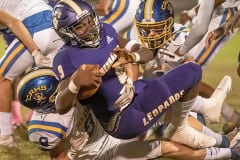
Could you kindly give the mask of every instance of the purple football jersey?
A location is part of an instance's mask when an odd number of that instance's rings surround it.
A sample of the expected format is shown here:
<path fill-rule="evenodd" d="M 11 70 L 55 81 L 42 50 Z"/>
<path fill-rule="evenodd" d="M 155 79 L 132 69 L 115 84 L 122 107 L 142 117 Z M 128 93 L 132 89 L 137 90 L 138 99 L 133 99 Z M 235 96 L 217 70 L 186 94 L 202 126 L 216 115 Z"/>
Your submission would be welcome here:
<path fill-rule="evenodd" d="M 114 69 L 110 68 L 108 72 L 102 77 L 102 83 L 95 94 L 87 99 L 80 102 L 83 104 L 91 107 L 94 113 L 106 131 L 113 136 L 117 138 L 126 139 L 137 137 L 147 131 L 172 105 L 172 104 L 181 99 L 185 92 L 186 92 L 196 85 L 201 80 L 201 67 L 194 63 L 186 63 L 172 70 L 163 76 L 150 79 L 142 79 L 134 82 L 135 90 L 135 94 L 131 103 L 122 111 L 121 111 L 113 106 L 114 102 L 119 98 L 121 90 L 123 86 L 119 80 Z M 111 55 L 111 51 L 118 45 L 116 31 L 109 25 L 103 23 L 103 31 L 101 34 L 101 42 L 99 48 L 78 48 L 65 45 L 55 57 L 53 65 L 54 71 L 60 80 L 71 76 L 78 67 L 83 64 L 97 64 L 101 67 L 106 63 Z M 64 74 L 59 72 L 58 68 L 60 67 Z"/>

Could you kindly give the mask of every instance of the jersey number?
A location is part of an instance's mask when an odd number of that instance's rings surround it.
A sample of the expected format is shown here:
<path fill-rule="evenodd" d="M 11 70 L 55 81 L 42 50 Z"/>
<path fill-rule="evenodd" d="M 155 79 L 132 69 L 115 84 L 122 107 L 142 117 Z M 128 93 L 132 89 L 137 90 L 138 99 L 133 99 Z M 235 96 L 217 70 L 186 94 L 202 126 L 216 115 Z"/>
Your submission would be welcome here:
<path fill-rule="evenodd" d="M 64 76 L 64 72 L 63 69 L 61 65 L 58 66 L 58 70 L 60 77 L 60 78 L 64 78 L 65 74 Z"/>

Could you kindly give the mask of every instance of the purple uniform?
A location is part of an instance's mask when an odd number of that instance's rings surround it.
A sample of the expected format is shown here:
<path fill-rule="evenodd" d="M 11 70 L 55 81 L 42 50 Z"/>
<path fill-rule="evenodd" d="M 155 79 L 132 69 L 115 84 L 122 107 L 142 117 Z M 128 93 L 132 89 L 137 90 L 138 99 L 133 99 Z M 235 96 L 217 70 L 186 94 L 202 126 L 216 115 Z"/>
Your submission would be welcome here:
<path fill-rule="evenodd" d="M 82 103 L 91 107 L 94 113 L 106 131 L 114 137 L 124 139 L 128 139 L 136 137 L 142 134 L 150 128 L 171 105 L 182 97 L 185 92 L 186 92 L 198 83 L 201 78 L 201 69 L 197 64 L 191 63 L 187 63 L 178 67 L 162 77 L 160 77 L 153 79 L 145 79 L 134 81 L 135 91 L 135 96 L 129 106 L 121 112 L 117 109 L 113 107 L 114 102 L 119 98 L 121 90 L 123 86 L 119 80 L 114 69 L 112 68 L 103 76 L 102 81 L 103 81 L 96 94 L 81 102 Z M 106 63 L 112 51 L 117 45 L 117 35 L 115 30 L 109 25 L 103 23 L 103 31 L 101 34 L 101 42 L 99 48 L 77 48 L 65 45 L 59 52 L 55 58 L 53 66 L 54 67 L 54 71 L 57 75 L 59 79 L 64 79 L 71 76 L 78 68 L 81 64 L 97 64 L 101 67 Z"/>

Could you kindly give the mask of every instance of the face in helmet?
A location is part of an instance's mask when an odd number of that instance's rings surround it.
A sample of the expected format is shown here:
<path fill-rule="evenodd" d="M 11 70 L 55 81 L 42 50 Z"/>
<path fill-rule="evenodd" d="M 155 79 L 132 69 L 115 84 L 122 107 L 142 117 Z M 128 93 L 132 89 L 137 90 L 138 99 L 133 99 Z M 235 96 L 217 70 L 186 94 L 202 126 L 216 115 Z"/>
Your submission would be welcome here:
<path fill-rule="evenodd" d="M 71 45 L 75 47 L 98 47 L 100 42 L 100 38 L 101 26 L 98 17 L 91 6 L 87 3 L 81 0 L 62 0 L 57 3 L 54 8 L 53 13 L 53 26 L 56 31 L 59 35 L 65 42 L 66 43 Z"/>
<path fill-rule="evenodd" d="M 171 3 L 166 0 L 148 0 L 144 1 L 141 1 L 141 2 L 135 16 L 135 23 L 137 30 L 138 36 L 144 46 L 150 49 L 156 49 L 162 47 L 165 43 L 171 39 L 173 29 L 174 19 L 174 11 Z"/>
<path fill-rule="evenodd" d="M 25 74 L 18 84 L 17 88 L 17 92 L 18 98 L 21 104 L 28 108 L 36 111 L 40 113 L 44 113 L 55 112 L 55 98 L 57 94 L 58 85 L 58 81 L 53 71 L 49 68 L 33 68 L 31 71 Z"/>

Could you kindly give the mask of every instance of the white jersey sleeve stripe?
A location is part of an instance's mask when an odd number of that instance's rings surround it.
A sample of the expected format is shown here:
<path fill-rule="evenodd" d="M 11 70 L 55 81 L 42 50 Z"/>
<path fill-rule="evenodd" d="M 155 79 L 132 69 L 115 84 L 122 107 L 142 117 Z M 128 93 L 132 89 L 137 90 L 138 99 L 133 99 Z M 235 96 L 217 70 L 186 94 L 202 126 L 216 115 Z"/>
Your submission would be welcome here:
<path fill-rule="evenodd" d="M 28 129 L 28 134 L 30 134 L 34 132 L 43 131 L 50 133 L 60 138 L 61 140 L 64 137 L 68 128 L 67 128 L 56 122 L 50 122 L 44 121 L 32 120 L 34 121 L 30 121 Z"/>
<path fill-rule="evenodd" d="M 108 16 L 102 17 L 101 16 L 101 20 L 108 24 L 111 24 L 112 25 L 122 17 L 124 13 L 127 9 L 129 5 L 129 1 L 131 0 L 123 0 L 121 1 L 116 1 L 117 5 L 112 8 L 111 14 L 106 15 Z"/>
<path fill-rule="evenodd" d="M 175 40 L 180 36 L 182 35 L 180 34 L 186 33 L 186 37 L 187 37 L 190 31 L 190 28 L 184 26 L 182 27 L 181 27 L 176 31 L 173 33 L 172 39 Z"/>
<path fill-rule="evenodd" d="M 225 9 L 224 14 L 223 12 L 223 17 L 220 23 L 221 24 L 225 23 L 227 21 L 234 15 L 234 10 L 236 9 L 230 8 L 229 9 Z"/>
<path fill-rule="evenodd" d="M 213 56 L 216 49 L 217 49 L 225 39 L 226 37 L 226 35 L 223 35 L 222 37 L 213 42 L 213 43 L 210 47 L 206 49 L 205 47 L 203 48 L 195 59 L 196 63 L 197 63 L 202 66 L 206 64 L 207 63 L 210 58 L 211 60 L 212 54 Z M 220 23 L 221 24 L 225 22 L 230 19 L 233 15 L 233 10 L 231 9 L 225 9 L 224 14 Z"/>

